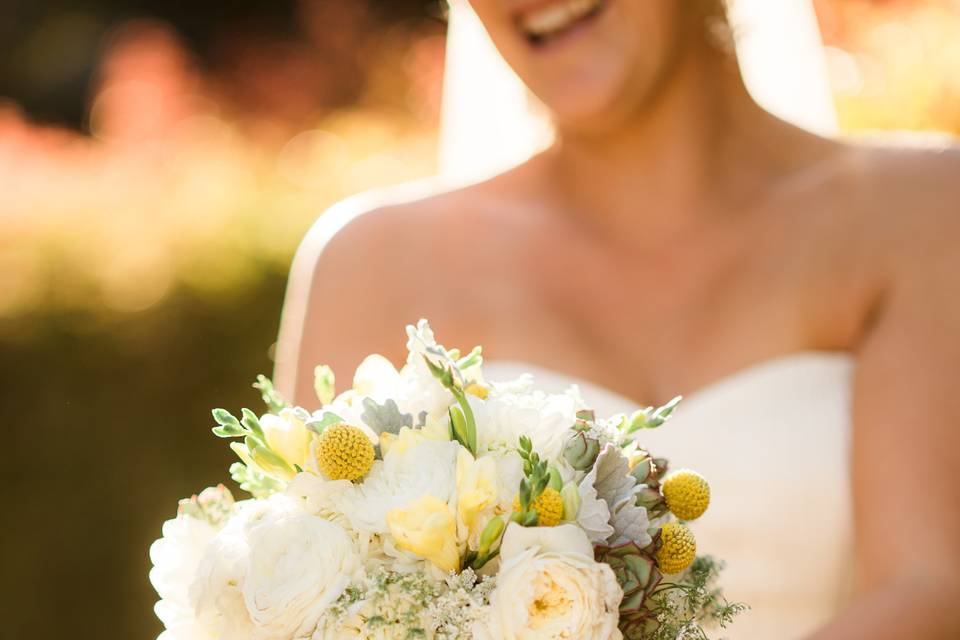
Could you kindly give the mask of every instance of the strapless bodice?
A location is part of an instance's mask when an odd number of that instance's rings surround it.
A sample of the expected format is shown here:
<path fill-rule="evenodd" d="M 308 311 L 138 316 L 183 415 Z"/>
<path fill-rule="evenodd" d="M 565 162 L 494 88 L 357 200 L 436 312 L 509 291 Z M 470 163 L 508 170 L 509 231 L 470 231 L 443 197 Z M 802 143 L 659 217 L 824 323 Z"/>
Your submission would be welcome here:
<path fill-rule="evenodd" d="M 741 615 L 733 626 L 715 635 L 737 640 L 800 638 L 829 620 L 850 595 L 852 567 L 852 518 L 849 486 L 850 410 L 852 359 L 848 354 L 811 352 L 777 358 L 733 374 L 686 398 L 666 426 L 643 433 L 640 441 L 655 455 L 666 457 L 679 466 L 693 468 L 710 480 L 712 497 L 710 510 L 693 525 L 700 551 L 722 558 L 727 564 L 722 580 L 728 599 L 749 603 L 751 610 Z M 521 362 L 487 361 L 483 367 L 486 378 L 505 381 L 525 372 L 533 374 L 538 387 L 558 392 L 576 383 L 587 403 L 603 416 L 635 410 L 639 404 L 596 385 Z"/>

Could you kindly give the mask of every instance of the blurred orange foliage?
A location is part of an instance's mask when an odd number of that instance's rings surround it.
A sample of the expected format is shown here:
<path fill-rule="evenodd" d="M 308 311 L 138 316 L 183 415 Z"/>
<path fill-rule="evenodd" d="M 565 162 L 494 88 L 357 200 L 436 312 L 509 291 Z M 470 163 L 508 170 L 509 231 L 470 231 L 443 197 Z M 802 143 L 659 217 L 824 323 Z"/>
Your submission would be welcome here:
<path fill-rule="evenodd" d="M 348 195 L 374 187 L 406 181 L 432 172 L 444 44 L 441 36 L 408 27 L 389 29 L 367 53 L 371 72 L 351 105 L 334 107 L 316 98 L 317 81 L 299 94 L 295 68 L 308 63 L 299 52 L 249 64 L 242 82 L 228 83 L 199 72 L 171 29 L 158 22 L 123 24 L 107 46 L 89 110 L 89 137 L 63 128 L 35 125 L 11 103 L 0 102 L 0 269 L 0 317 L 15 317 L 39 308 L 49 311 L 133 312 L 149 308 L 180 284 L 211 293 L 239 286 L 252 269 L 285 269 L 293 249 L 309 224 L 330 204 Z M 245 96 L 235 94 L 246 83 Z"/>
<path fill-rule="evenodd" d="M 933 130 L 960 134 L 960 2 L 956 0 L 814 0 L 828 54 L 829 67 L 842 127 L 849 131 L 878 130 Z"/>

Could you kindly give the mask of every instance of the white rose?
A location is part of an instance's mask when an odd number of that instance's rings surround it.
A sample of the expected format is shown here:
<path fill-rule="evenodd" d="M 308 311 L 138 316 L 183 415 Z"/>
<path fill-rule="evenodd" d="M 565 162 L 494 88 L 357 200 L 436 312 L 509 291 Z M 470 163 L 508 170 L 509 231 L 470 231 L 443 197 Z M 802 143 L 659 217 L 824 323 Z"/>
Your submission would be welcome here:
<path fill-rule="evenodd" d="M 206 548 L 217 532 L 216 528 L 203 519 L 182 515 L 164 523 L 162 530 L 163 537 L 155 542 L 150 549 L 150 556 L 153 567 L 149 573 L 150 580 L 161 599 L 155 606 L 156 615 L 163 623 L 167 630 L 160 636 L 164 640 L 210 640 L 215 637 L 196 618 L 189 596 L 189 588 L 196 574 Z"/>
<path fill-rule="evenodd" d="M 298 500 L 278 494 L 266 500 L 250 504 L 217 536 L 191 592 L 198 610 L 206 620 L 218 623 L 224 637 L 239 637 L 263 640 L 309 637 L 329 605 L 339 597 L 358 571 L 360 562 L 353 540 L 341 526 L 310 514 L 301 508 Z"/>
<path fill-rule="evenodd" d="M 583 532 L 576 525 L 524 528 L 512 522 L 506 530 L 501 548 L 501 564 L 497 577 L 497 586 L 491 594 L 487 615 L 475 632 L 478 638 L 497 640 L 545 640 L 559 638 L 602 640 L 620 640 L 623 636 L 617 627 L 622 590 L 609 566 L 594 560 L 592 546 Z"/>

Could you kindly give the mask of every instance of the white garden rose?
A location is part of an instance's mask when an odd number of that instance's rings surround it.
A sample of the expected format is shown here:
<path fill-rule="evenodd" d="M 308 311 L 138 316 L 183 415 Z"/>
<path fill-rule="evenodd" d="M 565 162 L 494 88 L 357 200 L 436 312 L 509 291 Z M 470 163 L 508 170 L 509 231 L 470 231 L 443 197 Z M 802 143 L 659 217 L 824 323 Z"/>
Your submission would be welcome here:
<path fill-rule="evenodd" d="M 618 628 L 618 609 L 623 593 L 609 565 L 594 561 L 592 546 L 583 532 L 574 525 L 523 528 L 512 522 L 506 530 L 501 547 L 501 563 L 497 578 L 497 586 L 490 595 L 487 616 L 475 629 L 475 636 L 482 640 L 540 640 L 565 639 L 620 640 L 622 635 Z"/>
<path fill-rule="evenodd" d="M 249 504 L 216 538 L 191 592 L 199 612 L 205 621 L 221 630 L 222 637 L 258 640 L 283 640 L 310 637 L 328 606 L 337 599 L 359 570 L 361 562 L 352 539 L 340 525 L 308 513 L 300 505 L 300 501 L 278 494 L 266 500 Z"/>
<path fill-rule="evenodd" d="M 155 542 L 150 549 L 150 558 L 153 565 L 149 575 L 150 580 L 161 599 L 155 606 L 155 612 L 166 628 L 158 640 L 212 640 L 215 636 L 196 618 L 193 606 L 189 598 L 189 588 L 195 576 L 207 546 L 217 533 L 217 529 L 205 520 L 185 515 L 181 515 L 164 523 L 162 530 L 163 537 Z"/>

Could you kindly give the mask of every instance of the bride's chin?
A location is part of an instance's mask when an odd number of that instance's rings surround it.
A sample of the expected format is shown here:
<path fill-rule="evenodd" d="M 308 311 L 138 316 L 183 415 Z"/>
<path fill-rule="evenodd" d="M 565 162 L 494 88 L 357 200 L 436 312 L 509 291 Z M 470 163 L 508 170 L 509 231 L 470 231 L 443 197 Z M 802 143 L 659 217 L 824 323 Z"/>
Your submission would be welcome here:
<path fill-rule="evenodd" d="M 608 133 L 621 127 L 636 110 L 635 100 L 628 99 L 625 94 L 630 94 L 622 87 L 600 90 L 594 86 L 578 91 L 574 89 L 564 92 L 555 99 L 548 98 L 543 101 L 551 114 L 551 119 L 558 132 L 576 134 L 593 134 Z"/>

